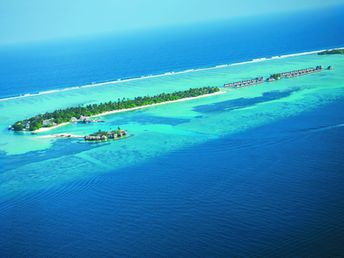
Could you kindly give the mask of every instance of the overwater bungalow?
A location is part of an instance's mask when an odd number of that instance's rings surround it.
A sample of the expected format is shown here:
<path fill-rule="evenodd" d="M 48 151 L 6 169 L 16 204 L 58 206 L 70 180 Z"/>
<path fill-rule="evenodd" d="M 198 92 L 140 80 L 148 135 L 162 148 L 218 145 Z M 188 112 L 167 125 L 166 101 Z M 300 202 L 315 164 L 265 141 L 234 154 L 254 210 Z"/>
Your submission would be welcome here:
<path fill-rule="evenodd" d="M 85 136 L 84 139 L 86 141 L 106 141 L 109 139 L 118 139 L 126 136 L 127 135 L 127 131 L 125 130 L 121 130 L 119 127 L 117 130 L 103 131 L 99 130 L 98 132 Z"/>
<path fill-rule="evenodd" d="M 236 88 L 250 86 L 259 84 L 264 82 L 264 78 L 262 77 L 257 77 L 257 78 L 235 82 L 224 84 L 224 87 L 231 87 Z"/>
<path fill-rule="evenodd" d="M 312 73 L 317 72 L 319 72 L 323 70 L 323 66 L 316 66 L 315 68 L 313 67 L 302 69 L 286 72 L 272 74 L 271 76 L 264 81 L 264 77 L 258 77 L 253 79 L 234 82 L 224 84 L 224 87 L 237 88 L 255 85 L 266 82 L 271 82 L 282 79 L 283 78 L 292 78 Z M 328 66 L 327 70 L 333 70 L 332 66 Z"/>
<path fill-rule="evenodd" d="M 323 67 L 321 66 L 316 66 L 314 69 L 313 67 L 309 68 L 301 69 L 288 72 L 279 73 L 277 74 L 273 74 L 265 81 L 270 82 L 284 78 L 292 78 L 308 74 L 321 71 L 323 70 Z"/>

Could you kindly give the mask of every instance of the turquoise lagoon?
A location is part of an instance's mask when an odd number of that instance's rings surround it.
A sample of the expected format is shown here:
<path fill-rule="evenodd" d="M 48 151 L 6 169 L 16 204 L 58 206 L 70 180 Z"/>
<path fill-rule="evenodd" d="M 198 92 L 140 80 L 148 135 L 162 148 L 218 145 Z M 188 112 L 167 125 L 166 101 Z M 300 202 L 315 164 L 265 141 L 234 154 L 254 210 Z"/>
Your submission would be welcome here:
<path fill-rule="evenodd" d="M 57 187 L 69 182 L 106 173 L 123 172 L 123 168 L 139 165 L 147 161 L 194 146 L 239 133 L 306 112 L 344 98 L 344 68 L 343 55 L 321 56 L 314 54 L 272 59 L 256 62 L 205 69 L 141 79 L 109 83 L 77 89 L 11 99 L 0 100 L 0 145 L 2 169 L 0 176 L 0 186 L 1 200 L 20 194 Z M 225 83 L 260 76 L 267 76 L 272 73 L 317 66 L 333 65 L 334 69 L 301 77 L 239 89 L 224 89 L 225 94 L 204 98 L 152 107 L 136 111 L 115 114 L 101 117 L 106 122 L 88 125 L 79 125 L 71 124 L 38 135 L 18 134 L 8 131 L 7 127 L 14 122 L 40 113 L 66 107 L 134 97 L 174 91 L 203 86 L 221 86 Z M 54 139 L 40 138 L 39 136 L 58 133 L 70 133 L 84 136 L 101 128 L 105 130 L 118 127 L 127 129 L 131 136 L 125 140 L 95 144 L 88 144 L 76 139 Z"/>

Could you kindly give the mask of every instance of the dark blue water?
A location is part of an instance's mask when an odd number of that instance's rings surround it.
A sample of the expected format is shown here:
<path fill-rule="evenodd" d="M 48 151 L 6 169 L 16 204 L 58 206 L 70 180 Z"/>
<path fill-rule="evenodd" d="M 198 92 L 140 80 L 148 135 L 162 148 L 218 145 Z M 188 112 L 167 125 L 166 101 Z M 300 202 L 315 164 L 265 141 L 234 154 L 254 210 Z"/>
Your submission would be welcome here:
<path fill-rule="evenodd" d="M 344 130 L 344 99 L 321 108 L 259 128 L 167 154 L 152 161 L 103 175 L 85 178 L 37 192 L 26 193 L 0 202 L 0 257 L 156 257 L 235 257 L 239 256 L 286 257 L 323 257 L 344 256 L 344 166 L 343 162 Z M 333 9 L 320 10 L 229 21 L 157 31 L 145 31 L 119 36 L 105 36 L 101 38 L 0 47 L 0 97 L 97 82 L 230 63 L 262 57 L 334 47 L 343 45 L 344 7 Z M 61 144 L 57 141 L 49 150 L 9 156 L 2 155 L 3 164 L 9 169 L 28 163 L 81 152 L 91 146 Z M 197 112 L 209 114 L 244 107 L 290 95 L 296 88 L 290 91 L 272 92 L 258 98 L 240 99 L 196 107 Z M 114 126 L 131 120 L 145 124 L 156 123 L 176 126 L 188 120 L 175 118 L 168 119 L 133 113 L 114 121 Z"/>
<path fill-rule="evenodd" d="M 250 60 L 254 58 L 265 57 L 336 47 L 344 45 L 344 6 L 284 14 L 276 14 L 268 16 L 235 19 L 226 21 L 147 31 L 140 31 L 119 35 L 105 35 L 92 40 L 87 38 L 56 42 L 46 42 L 0 47 L 0 97 L 6 97 L 29 93 L 35 93 L 48 90 L 127 78 L 139 77 L 143 75 L 159 74 L 172 71 L 179 71 L 192 68 L 199 68 Z"/>
<path fill-rule="evenodd" d="M 299 90 L 297 87 L 293 89 L 282 91 L 275 91 L 263 93 L 262 96 L 251 98 L 238 98 L 233 100 L 229 100 L 221 102 L 211 104 L 196 106 L 194 109 L 194 111 L 202 113 L 213 113 L 233 110 L 248 107 L 253 106 L 256 104 L 262 103 L 268 101 L 276 100 L 284 98 L 289 96 L 293 93 Z"/>
<path fill-rule="evenodd" d="M 64 257 L 68 256 L 89 257 L 226 257 L 251 256 L 274 257 L 331 257 L 344 255 L 344 172 L 343 156 L 344 136 L 343 115 L 344 100 L 334 103 L 296 117 L 290 118 L 243 133 L 172 153 L 149 162 L 104 175 L 78 181 L 41 192 L 29 194 L 4 202 L 0 205 L 0 257 Z"/>

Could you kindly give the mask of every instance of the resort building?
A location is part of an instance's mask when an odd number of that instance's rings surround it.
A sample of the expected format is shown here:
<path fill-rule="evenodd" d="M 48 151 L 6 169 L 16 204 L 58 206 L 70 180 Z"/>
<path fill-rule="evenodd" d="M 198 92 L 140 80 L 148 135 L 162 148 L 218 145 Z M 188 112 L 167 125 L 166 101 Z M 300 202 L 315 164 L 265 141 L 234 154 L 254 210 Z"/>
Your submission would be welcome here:
<path fill-rule="evenodd" d="M 89 118 L 91 117 L 86 116 L 82 116 L 82 114 L 79 119 L 79 122 L 86 123 L 90 123 L 93 121 Z"/>
<path fill-rule="evenodd" d="M 85 141 L 106 141 L 109 139 L 117 139 L 123 137 L 127 135 L 127 131 L 123 130 L 122 131 L 119 127 L 117 130 L 109 131 L 108 132 L 104 131 L 99 131 L 90 135 L 88 135 L 84 137 Z"/>
<path fill-rule="evenodd" d="M 52 119 L 45 119 L 47 120 L 43 120 L 42 125 L 44 127 L 49 127 L 55 125 L 54 120 Z"/>
<path fill-rule="evenodd" d="M 75 123 L 79 121 L 77 118 L 73 117 L 72 117 L 70 121 L 70 122 Z"/>

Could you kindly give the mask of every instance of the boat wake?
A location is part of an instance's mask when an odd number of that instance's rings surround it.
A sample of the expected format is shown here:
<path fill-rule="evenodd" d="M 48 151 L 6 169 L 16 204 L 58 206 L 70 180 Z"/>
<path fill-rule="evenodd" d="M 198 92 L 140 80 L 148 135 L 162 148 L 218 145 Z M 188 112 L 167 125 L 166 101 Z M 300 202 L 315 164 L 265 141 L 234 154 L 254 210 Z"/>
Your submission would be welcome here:
<path fill-rule="evenodd" d="M 339 123 L 341 124 L 336 124 L 327 126 L 323 126 L 314 128 L 310 128 L 299 130 L 297 131 L 305 133 L 314 132 L 319 132 L 335 129 L 339 128 L 344 127 L 344 123 Z"/>
<path fill-rule="evenodd" d="M 324 131 L 334 129 L 342 127 L 344 127 L 344 123 L 339 123 L 341 124 L 337 124 L 329 126 L 328 126 L 317 128 L 316 128 L 309 130 L 313 132 L 317 132 Z"/>

